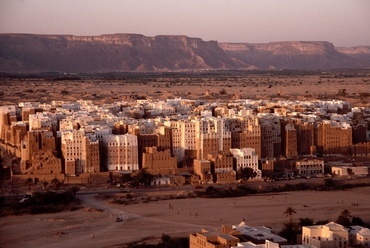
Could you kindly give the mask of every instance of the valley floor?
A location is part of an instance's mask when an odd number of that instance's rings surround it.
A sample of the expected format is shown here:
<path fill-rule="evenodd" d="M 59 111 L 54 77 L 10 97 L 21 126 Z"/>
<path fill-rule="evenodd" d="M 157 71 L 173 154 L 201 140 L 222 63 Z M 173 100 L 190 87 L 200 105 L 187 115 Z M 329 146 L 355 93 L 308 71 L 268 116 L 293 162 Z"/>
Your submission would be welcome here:
<path fill-rule="evenodd" d="M 360 217 L 366 222 L 370 222 L 370 186 L 342 191 L 318 191 L 288 192 L 273 194 L 254 195 L 236 198 L 211 199 L 195 198 L 172 200 L 154 201 L 124 206 L 114 204 L 95 198 L 94 194 L 86 195 L 79 195 L 84 208 L 78 211 L 49 214 L 18 216 L 5 217 L 0 219 L 0 244 L 1 248 L 12 247 L 49 247 L 114 247 L 118 245 L 147 238 L 154 238 L 159 237 L 164 233 L 173 237 L 180 236 L 186 237 L 191 233 L 200 232 L 202 228 L 219 230 L 222 225 L 230 226 L 245 221 L 247 225 L 254 226 L 264 225 L 272 228 L 277 233 L 282 227 L 287 218 L 283 213 L 287 207 L 292 207 L 298 212 L 293 217 L 296 221 L 300 218 L 311 217 L 314 221 L 329 220 L 334 221 L 343 209 L 348 209 L 352 216 Z M 116 217 L 123 217 L 123 222 L 116 222 Z"/>

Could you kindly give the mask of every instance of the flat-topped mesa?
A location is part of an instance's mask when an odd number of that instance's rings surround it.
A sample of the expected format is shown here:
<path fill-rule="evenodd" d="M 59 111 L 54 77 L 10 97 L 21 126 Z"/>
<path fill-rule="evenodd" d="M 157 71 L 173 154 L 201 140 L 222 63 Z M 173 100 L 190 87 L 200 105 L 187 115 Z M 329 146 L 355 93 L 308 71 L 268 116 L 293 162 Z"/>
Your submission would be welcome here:
<path fill-rule="evenodd" d="M 191 47 L 198 48 L 210 45 L 217 48 L 218 44 L 216 41 L 204 41 L 199 38 L 194 38 L 183 35 L 160 35 L 152 37 L 148 37 L 140 34 L 128 34 L 118 33 L 116 34 L 106 34 L 98 36 L 58 36 L 68 41 L 79 42 L 101 42 L 106 44 L 125 45 L 129 45 L 134 46 L 139 44 L 144 45 L 148 47 L 154 47 L 162 44 L 165 45 L 176 46 Z M 45 38 L 54 38 L 57 36 L 47 36 L 46 34 Z"/>
<path fill-rule="evenodd" d="M 138 34 L 108 34 L 97 36 L 50 35 L 6 34 L 0 35 L 0 71 L 15 72 L 63 71 L 84 72 L 132 71 L 157 71 L 219 69 L 241 68 L 242 64 L 234 60 L 225 54 L 216 41 L 204 41 L 199 38 L 193 38 L 182 35 L 162 35 L 151 37 Z"/>
<path fill-rule="evenodd" d="M 106 35 L 94 36 L 66 36 L 65 39 L 69 41 L 93 42 L 102 42 L 108 44 L 118 44 L 123 45 L 128 44 L 126 45 L 132 44 L 132 41 L 139 41 L 137 40 L 143 41 L 148 38 L 143 35 L 137 34 L 104 34 Z"/>
<path fill-rule="evenodd" d="M 365 48 L 353 48 L 356 52 L 343 49 L 343 53 L 336 50 L 333 44 L 325 41 L 296 41 L 261 43 L 219 43 L 215 41 L 208 41 L 183 35 L 161 35 L 150 37 L 139 34 L 130 34 L 118 33 L 95 36 L 51 35 L 16 34 L 0 34 L 0 72 L 42 72 L 49 71 L 72 72 L 100 72 L 123 71 L 165 71 L 237 69 L 247 70 L 270 69 L 319 69 L 342 68 L 359 68 L 370 66 L 370 57 Z M 363 51 L 359 57 L 357 51 Z"/>
<path fill-rule="evenodd" d="M 320 69 L 343 68 L 354 68 L 363 66 L 361 62 L 337 51 L 332 43 L 325 41 L 287 41 L 283 42 L 259 43 L 239 43 L 235 44 L 231 43 L 221 43 L 220 47 L 224 50 L 226 54 L 233 57 L 246 64 L 252 65 L 259 69 L 267 69 L 271 68 L 280 69 L 309 69 L 313 70 Z"/>
<path fill-rule="evenodd" d="M 369 68 L 370 66 L 370 46 L 356 46 L 358 47 L 342 48 L 344 47 L 336 48 L 339 52 L 348 56 L 358 61 Z"/>
<path fill-rule="evenodd" d="M 269 52 L 273 54 L 287 55 L 300 54 L 305 54 L 309 55 L 318 54 L 323 54 L 328 51 L 333 52 L 335 51 L 335 47 L 332 43 L 324 41 L 287 41 L 283 42 L 258 43 L 220 43 L 220 47 L 226 51 L 248 51 Z"/>
<path fill-rule="evenodd" d="M 370 55 L 370 46 L 357 46 L 355 47 L 336 47 L 336 50 L 344 54 L 351 55 L 356 55 L 363 54 Z"/>
<path fill-rule="evenodd" d="M 183 35 L 159 35 L 154 37 L 153 38 L 153 42 L 156 42 L 160 44 L 163 43 L 175 45 L 178 45 L 186 47 L 197 48 L 207 48 L 205 47 L 220 49 L 220 48 L 217 41 L 205 41 L 199 38 L 190 37 Z"/>

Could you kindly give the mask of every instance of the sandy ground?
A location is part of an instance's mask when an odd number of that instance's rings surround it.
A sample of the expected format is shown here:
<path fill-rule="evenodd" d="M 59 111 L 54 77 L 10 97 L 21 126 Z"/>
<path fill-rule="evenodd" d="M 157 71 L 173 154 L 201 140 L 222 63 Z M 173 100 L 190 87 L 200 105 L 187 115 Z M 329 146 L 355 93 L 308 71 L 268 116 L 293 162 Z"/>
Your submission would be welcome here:
<path fill-rule="evenodd" d="M 49 102 L 53 100 L 74 100 L 78 99 L 91 100 L 98 104 L 120 101 L 126 95 L 133 95 L 144 96 L 150 99 L 159 99 L 164 100 L 170 98 L 181 97 L 187 99 L 207 99 L 214 100 L 231 99 L 236 96 L 241 98 L 262 99 L 283 99 L 300 100 L 321 99 L 325 100 L 338 99 L 347 100 L 355 106 L 370 105 L 370 97 L 359 97 L 359 93 L 370 93 L 370 76 L 366 74 L 361 76 L 357 75 L 350 77 L 333 76 L 328 78 L 321 75 L 287 75 L 281 76 L 259 75 L 244 75 L 227 78 L 224 74 L 220 79 L 217 75 L 211 77 L 189 78 L 159 78 L 135 80 L 131 79 L 123 80 L 98 80 L 86 79 L 78 81 L 55 81 L 44 79 L 10 79 L 4 78 L 0 79 L 0 105 L 13 104 L 22 101 L 32 101 Z M 338 96 L 338 89 L 346 89 L 347 97 Z M 222 95 L 218 94 L 224 88 L 227 94 Z"/>
<path fill-rule="evenodd" d="M 117 245 L 150 237 L 159 237 L 164 233 L 174 236 L 186 236 L 190 233 L 199 232 L 202 228 L 219 230 L 222 224 L 229 226 L 240 223 L 244 219 L 247 224 L 253 226 L 263 225 L 271 227 L 275 231 L 279 231 L 287 218 L 283 213 L 287 207 L 291 206 L 298 212 L 294 216 L 294 220 L 306 217 L 312 218 L 316 221 L 323 220 L 335 220 L 343 209 L 348 209 L 353 216 L 357 216 L 370 223 L 370 186 L 343 191 L 332 191 L 322 192 L 310 191 L 248 196 L 239 198 L 207 199 L 198 198 L 158 201 L 125 206 L 121 205 L 111 204 L 95 198 L 91 195 L 83 195 L 79 196 L 82 200 L 84 209 L 78 211 L 49 214 L 7 217 L 0 219 L 0 248 L 13 247 L 113 247 Z M 123 222 L 115 222 L 116 216 L 123 216 Z M 168 208 L 171 204 L 173 209 Z"/>

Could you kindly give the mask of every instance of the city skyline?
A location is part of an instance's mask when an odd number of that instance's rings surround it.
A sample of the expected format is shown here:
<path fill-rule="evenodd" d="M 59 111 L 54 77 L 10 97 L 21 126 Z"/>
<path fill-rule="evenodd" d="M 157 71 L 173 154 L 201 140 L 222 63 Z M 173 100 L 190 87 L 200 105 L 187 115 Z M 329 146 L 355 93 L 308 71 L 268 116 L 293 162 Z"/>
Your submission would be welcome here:
<path fill-rule="evenodd" d="M 116 33 L 136 33 L 149 36 L 164 35 L 186 35 L 190 37 L 198 37 L 204 40 L 215 40 L 221 42 L 234 42 L 263 43 L 279 41 L 330 41 L 336 46 L 343 46 L 348 47 L 355 46 L 370 45 L 370 37 L 368 29 L 370 17 L 367 13 L 370 6 L 370 2 L 365 0 L 347 1 L 320 1 L 274 1 L 270 0 L 262 1 L 251 0 L 247 1 L 236 0 L 232 1 L 214 0 L 197 1 L 193 0 L 181 1 L 158 0 L 122 1 L 111 0 L 102 2 L 97 0 L 87 1 L 81 0 L 75 1 L 15 0 L 17 1 L 1 0 L 0 5 L 0 33 L 62 34 L 79 35 L 98 35 Z"/>

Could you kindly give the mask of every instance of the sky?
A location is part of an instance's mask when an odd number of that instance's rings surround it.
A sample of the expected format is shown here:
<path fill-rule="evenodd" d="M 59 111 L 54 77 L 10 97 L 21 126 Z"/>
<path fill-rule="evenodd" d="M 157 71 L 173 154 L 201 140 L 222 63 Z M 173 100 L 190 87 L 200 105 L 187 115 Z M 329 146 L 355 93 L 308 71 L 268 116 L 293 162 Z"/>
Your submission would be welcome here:
<path fill-rule="evenodd" d="M 119 33 L 134 33 L 148 36 L 165 35 L 186 35 L 190 37 L 198 37 L 204 40 L 215 40 L 221 42 L 233 42 L 262 43 L 278 41 L 330 41 L 336 46 L 351 46 L 370 45 L 370 0 L 0 0 L 0 33 L 64 34 L 75 35 L 95 35 Z"/>

